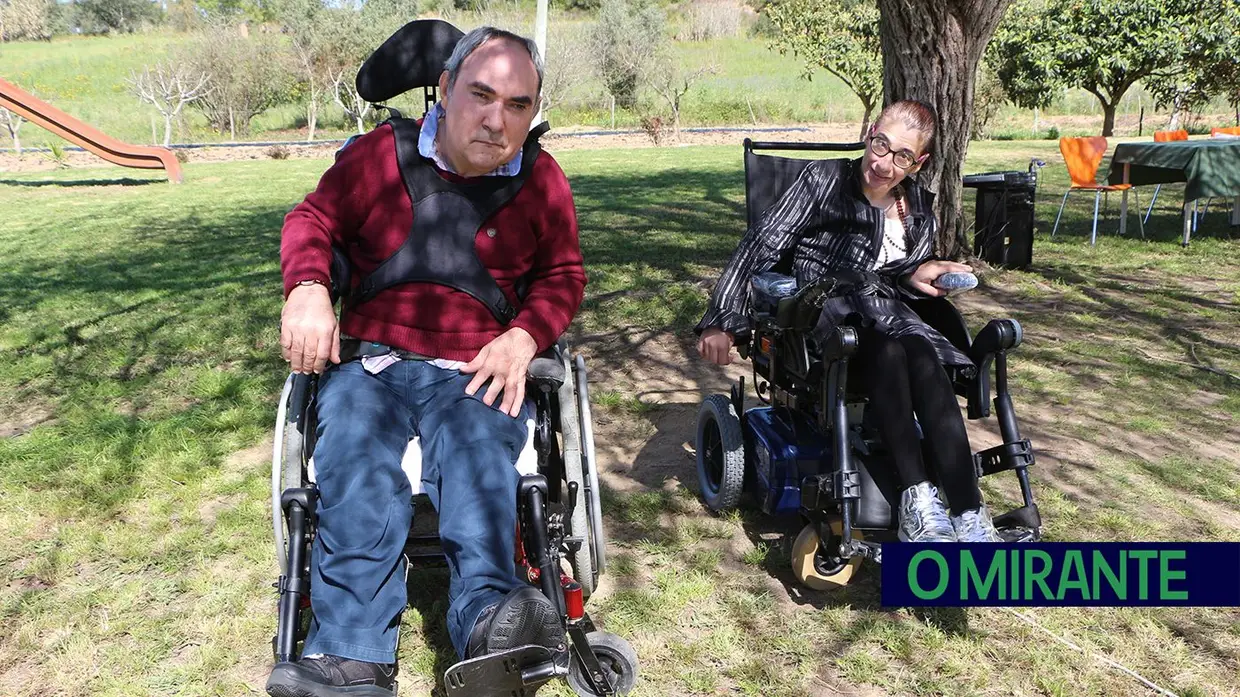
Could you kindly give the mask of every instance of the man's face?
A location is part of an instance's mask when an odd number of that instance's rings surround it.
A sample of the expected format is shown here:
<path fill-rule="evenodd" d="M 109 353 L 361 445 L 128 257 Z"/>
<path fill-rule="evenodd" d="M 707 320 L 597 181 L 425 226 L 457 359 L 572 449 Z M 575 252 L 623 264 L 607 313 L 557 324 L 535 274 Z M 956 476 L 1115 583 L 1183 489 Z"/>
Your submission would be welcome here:
<path fill-rule="evenodd" d="M 897 118 L 879 120 L 873 127 L 863 159 L 862 175 L 866 188 L 888 190 L 898 184 L 907 176 L 916 172 L 924 161 L 924 149 L 927 134 L 909 127 Z M 899 165 L 908 165 L 911 160 L 912 164 L 906 168 Z"/>
<path fill-rule="evenodd" d="M 522 147 L 535 114 L 538 97 L 538 76 L 530 55 L 518 44 L 502 38 L 493 38 L 480 46 L 463 61 L 455 83 L 449 92 L 447 71 L 440 76 L 440 88 L 445 115 L 438 134 L 440 154 L 463 176 L 480 176 L 511 160 Z"/>

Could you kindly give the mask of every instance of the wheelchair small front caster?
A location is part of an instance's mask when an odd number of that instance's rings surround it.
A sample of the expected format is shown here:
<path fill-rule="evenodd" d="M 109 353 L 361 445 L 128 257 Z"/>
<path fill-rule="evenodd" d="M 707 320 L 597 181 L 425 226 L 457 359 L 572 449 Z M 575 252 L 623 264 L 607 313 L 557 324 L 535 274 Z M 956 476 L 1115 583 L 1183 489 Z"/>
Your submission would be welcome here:
<path fill-rule="evenodd" d="M 793 546 L 791 560 L 794 574 L 798 581 L 811 589 L 821 591 L 835 590 L 847 586 L 853 579 L 864 558 L 859 555 L 846 560 L 835 557 L 825 557 L 820 549 L 819 536 L 815 525 L 809 524 L 802 529 Z M 835 538 L 842 534 L 842 523 L 838 520 L 833 520 L 830 528 Z M 853 539 L 862 540 L 863 536 L 859 531 L 853 530 Z"/>
<path fill-rule="evenodd" d="M 637 655 L 631 645 L 624 639 L 614 634 L 595 630 L 585 635 L 590 649 L 594 654 L 605 677 L 616 695 L 629 694 L 635 685 L 638 669 Z M 574 657 L 570 665 L 567 681 L 572 690 L 581 697 L 597 697 L 600 693 L 593 688 L 592 683 L 585 675 L 580 661 Z"/>

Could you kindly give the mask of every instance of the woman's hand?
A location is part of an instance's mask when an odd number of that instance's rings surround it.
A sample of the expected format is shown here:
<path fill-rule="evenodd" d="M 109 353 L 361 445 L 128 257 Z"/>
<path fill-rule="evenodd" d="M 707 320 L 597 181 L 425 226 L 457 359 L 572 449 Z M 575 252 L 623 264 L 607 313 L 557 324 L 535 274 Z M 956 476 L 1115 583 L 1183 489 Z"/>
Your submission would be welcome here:
<path fill-rule="evenodd" d="M 707 360 L 722 366 L 730 364 L 731 360 L 731 350 L 734 344 L 734 335 L 715 327 L 711 327 L 704 330 L 699 340 L 697 347 L 701 356 Z"/>
<path fill-rule="evenodd" d="M 947 291 L 936 287 L 932 285 L 933 281 L 943 274 L 951 272 L 971 273 L 972 269 L 967 265 L 951 261 L 931 260 L 922 264 L 914 271 L 904 277 L 904 282 L 911 288 L 931 297 L 941 297 L 947 295 Z"/>

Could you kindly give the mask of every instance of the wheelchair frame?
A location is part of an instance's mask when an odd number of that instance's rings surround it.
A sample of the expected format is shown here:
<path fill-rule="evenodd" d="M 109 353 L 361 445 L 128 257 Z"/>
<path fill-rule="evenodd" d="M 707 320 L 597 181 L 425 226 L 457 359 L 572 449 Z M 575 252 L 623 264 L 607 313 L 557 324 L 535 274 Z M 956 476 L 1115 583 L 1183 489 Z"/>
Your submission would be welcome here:
<path fill-rule="evenodd" d="M 455 665 L 444 678 L 450 694 L 478 695 L 497 688 L 491 682 L 516 679 L 524 688 L 564 676 L 596 695 L 614 694 L 614 687 L 606 682 L 595 650 L 583 650 L 601 643 L 613 661 L 637 661 L 627 644 L 615 637 L 598 632 L 583 607 L 605 566 L 603 527 L 588 398 L 588 376 L 580 354 L 570 362 L 561 342 L 554 350 L 566 373 L 559 386 L 530 378 L 535 406 L 534 445 L 539 473 L 522 475 L 518 487 L 518 576 L 540 589 L 557 608 L 570 640 L 571 662 L 534 650 L 519 651 L 508 660 L 515 667 L 499 675 L 490 666 L 495 656 L 485 656 Z M 285 382 L 278 411 L 272 474 L 273 528 L 280 569 L 277 631 L 272 643 L 276 661 L 296 660 L 308 626 L 304 612 L 309 610 L 309 551 L 315 535 L 317 488 L 307 475 L 315 434 L 314 400 L 319 376 L 293 373 Z M 406 543 L 406 559 L 442 558 L 442 550 L 413 552 L 410 546 L 438 545 L 438 536 L 410 536 Z M 568 555 L 573 577 L 562 572 L 559 561 Z"/>

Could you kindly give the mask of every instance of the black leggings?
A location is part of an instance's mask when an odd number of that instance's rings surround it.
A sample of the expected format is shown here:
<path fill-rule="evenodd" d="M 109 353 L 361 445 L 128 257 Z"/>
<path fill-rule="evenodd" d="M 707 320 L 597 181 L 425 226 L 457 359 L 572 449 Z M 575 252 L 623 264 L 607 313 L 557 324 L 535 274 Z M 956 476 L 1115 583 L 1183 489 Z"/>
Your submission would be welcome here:
<path fill-rule="evenodd" d="M 929 480 L 914 420 L 915 413 L 928 445 L 927 452 L 952 511 L 957 514 L 980 507 L 981 500 L 964 422 L 952 385 L 930 342 L 921 336 L 890 337 L 873 329 L 861 329 L 859 350 L 854 362 L 870 399 L 870 407 L 877 416 L 880 435 L 892 455 L 902 489 Z"/>

